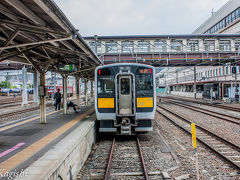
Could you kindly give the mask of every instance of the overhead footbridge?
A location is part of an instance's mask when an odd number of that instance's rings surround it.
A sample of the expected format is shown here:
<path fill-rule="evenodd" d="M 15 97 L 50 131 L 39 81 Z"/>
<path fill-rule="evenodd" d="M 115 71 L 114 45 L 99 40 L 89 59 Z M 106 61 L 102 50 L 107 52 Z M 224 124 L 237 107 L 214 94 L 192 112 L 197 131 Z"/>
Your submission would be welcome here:
<path fill-rule="evenodd" d="M 52 0 L 2 0 L 0 3 L 0 63 L 7 60 L 14 63 L 21 63 L 22 65 L 31 66 L 33 70 L 40 74 L 40 82 L 39 91 L 40 101 L 41 123 L 46 123 L 45 86 L 45 73 L 48 71 L 56 72 L 61 74 L 63 78 L 64 110 L 64 114 L 67 114 L 66 100 L 67 88 L 66 84 L 68 75 L 75 76 L 78 84 L 81 77 L 87 80 L 93 80 L 94 72 L 95 67 L 103 63 L 99 59 L 83 39 L 76 29 Z M 77 95 L 79 95 L 79 88 L 77 88 Z"/>
<path fill-rule="evenodd" d="M 162 66 L 190 66 L 199 65 L 203 66 L 214 65 L 220 65 L 228 63 L 236 64 L 240 64 L 240 34 L 185 34 L 183 35 L 140 35 L 118 36 L 90 36 L 84 38 L 93 50 L 95 50 L 95 44 L 97 44 L 97 52 L 100 58 L 105 64 L 130 62 L 133 63 L 143 63 L 152 65 L 157 67 Z"/>

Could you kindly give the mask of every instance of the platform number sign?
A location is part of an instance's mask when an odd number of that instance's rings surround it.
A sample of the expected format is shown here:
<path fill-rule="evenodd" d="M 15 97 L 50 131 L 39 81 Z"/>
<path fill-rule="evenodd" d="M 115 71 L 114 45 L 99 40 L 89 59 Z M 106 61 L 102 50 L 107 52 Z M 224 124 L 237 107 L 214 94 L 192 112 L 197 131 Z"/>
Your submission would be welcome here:
<path fill-rule="evenodd" d="M 60 64 L 59 66 L 59 70 L 63 72 L 71 72 L 76 71 L 76 68 L 74 64 L 67 64 L 69 65 Z"/>
<path fill-rule="evenodd" d="M 195 127 L 195 123 L 191 123 L 191 127 L 192 137 L 192 144 L 194 148 L 197 148 L 196 133 Z"/>

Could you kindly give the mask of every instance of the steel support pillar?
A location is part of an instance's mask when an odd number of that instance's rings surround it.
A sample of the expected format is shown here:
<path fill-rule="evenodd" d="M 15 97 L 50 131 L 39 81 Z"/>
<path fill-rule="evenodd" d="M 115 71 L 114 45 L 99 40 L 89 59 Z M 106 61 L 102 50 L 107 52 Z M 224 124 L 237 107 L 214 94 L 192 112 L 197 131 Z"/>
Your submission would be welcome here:
<path fill-rule="evenodd" d="M 237 73 L 236 71 L 235 73 L 235 101 L 237 104 L 238 100 L 237 102 L 238 98 L 238 93 L 237 80 Z M 237 72 L 237 67 L 235 65 L 236 70 Z"/>
<path fill-rule="evenodd" d="M 38 103 L 39 102 L 38 93 L 38 72 L 35 70 L 33 74 L 34 84 L 34 102 Z"/>
<path fill-rule="evenodd" d="M 46 97 L 45 90 L 45 73 L 40 73 L 40 83 L 41 93 L 39 93 L 40 103 L 40 123 L 42 124 L 46 124 L 46 100 L 45 95 Z"/>
<path fill-rule="evenodd" d="M 194 94 L 194 98 L 196 99 L 197 92 L 196 83 L 196 66 L 194 66 L 194 84 L 193 88 Z"/>
<path fill-rule="evenodd" d="M 91 102 L 95 102 L 93 100 L 94 95 L 93 86 L 94 83 L 93 82 L 95 81 L 91 80 Z"/>
<path fill-rule="evenodd" d="M 27 85 L 27 68 L 25 68 L 25 65 L 22 69 L 22 80 L 23 78 L 22 85 L 22 106 L 23 106 L 27 104 L 28 104 L 28 100 Z"/>
<path fill-rule="evenodd" d="M 62 76 L 63 80 L 63 114 L 66 115 L 67 113 L 67 76 Z"/>
<path fill-rule="evenodd" d="M 80 78 L 79 76 L 75 76 L 76 84 L 76 93 L 77 105 L 79 109 L 80 107 L 80 86 L 79 82 Z"/>
<path fill-rule="evenodd" d="M 88 80 L 86 79 L 84 80 L 85 86 L 85 105 L 87 106 L 88 105 L 88 101 L 87 92 L 88 91 L 87 84 Z"/>

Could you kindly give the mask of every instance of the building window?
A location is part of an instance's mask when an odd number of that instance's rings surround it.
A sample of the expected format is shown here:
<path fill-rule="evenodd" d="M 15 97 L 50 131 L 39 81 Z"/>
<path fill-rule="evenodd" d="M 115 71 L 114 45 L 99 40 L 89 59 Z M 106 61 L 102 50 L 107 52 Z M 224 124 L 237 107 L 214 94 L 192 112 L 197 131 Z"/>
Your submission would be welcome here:
<path fill-rule="evenodd" d="M 239 8 L 235 10 L 227 16 L 212 27 L 205 32 L 205 34 L 211 34 L 216 32 L 227 26 L 227 25 L 236 20 L 240 17 L 240 8 Z"/>
<path fill-rule="evenodd" d="M 89 45 L 92 51 L 95 52 L 95 43 L 96 42 L 92 41 L 88 43 L 90 44 Z M 98 42 L 97 45 L 97 53 L 102 53 L 102 51 L 101 42 Z"/>
<path fill-rule="evenodd" d="M 235 51 L 237 51 L 237 53 L 240 49 L 240 40 L 235 40 Z"/>
<path fill-rule="evenodd" d="M 181 52 L 182 50 L 183 45 L 182 40 L 171 40 L 171 51 L 174 52 Z"/>
<path fill-rule="evenodd" d="M 122 44 L 122 52 L 125 53 L 133 53 L 134 51 L 134 45 L 133 41 L 123 41 Z"/>
<path fill-rule="evenodd" d="M 225 68 L 223 66 L 222 71 L 222 75 L 225 75 Z"/>
<path fill-rule="evenodd" d="M 198 40 L 188 40 L 187 43 L 187 51 L 199 51 L 199 44 Z"/>
<path fill-rule="evenodd" d="M 219 76 L 221 76 L 221 68 L 219 68 Z"/>
<path fill-rule="evenodd" d="M 117 42 L 113 41 L 109 41 L 111 42 L 107 42 L 105 43 L 106 49 L 106 53 L 118 53 L 118 51 Z"/>
<path fill-rule="evenodd" d="M 216 76 L 218 76 L 218 69 L 216 69 Z"/>
<path fill-rule="evenodd" d="M 204 51 L 210 52 L 215 51 L 215 40 L 205 40 L 204 43 Z"/>
<path fill-rule="evenodd" d="M 225 70 L 226 74 L 230 73 L 228 71 L 228 67 L 226 67 L 226 72 Z"/>
<path fill-rule="evenodd" d="M 143 41 L 138 41 L 138 52 L 150 52 L 150 41 L 146 41 L 142 40 Z"/>
<path fill-rule="evenodd" d="M 154 41 L 154 51 L 157 52 L 166 52 L 167 50 L 167 45 L 165 40 L 158 40 Z"/>
<path fill-rule="evenodd" d="M 219 40 L 219 50 L 222 51 L 231 51 L 231 41 L 229 40 Z"/>

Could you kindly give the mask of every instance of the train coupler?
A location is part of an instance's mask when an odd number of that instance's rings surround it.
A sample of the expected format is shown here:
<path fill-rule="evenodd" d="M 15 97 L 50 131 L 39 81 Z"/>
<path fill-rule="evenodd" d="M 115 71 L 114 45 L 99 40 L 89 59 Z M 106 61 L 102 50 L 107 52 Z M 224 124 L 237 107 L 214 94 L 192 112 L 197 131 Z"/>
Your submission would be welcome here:
<path fill-rule="evenodd" d="M 121 124 L 121 135 L 131 135 L 131 127 L 130 118 L 123 118 Z"/>

